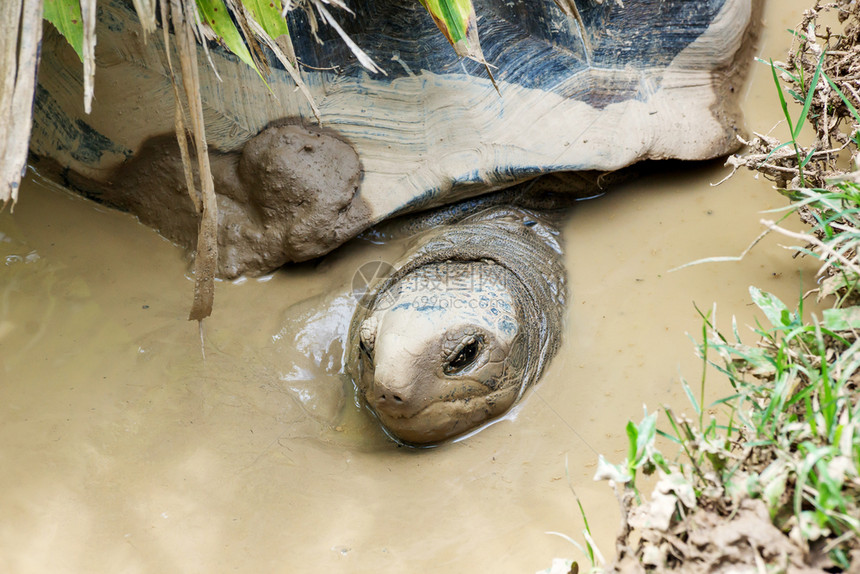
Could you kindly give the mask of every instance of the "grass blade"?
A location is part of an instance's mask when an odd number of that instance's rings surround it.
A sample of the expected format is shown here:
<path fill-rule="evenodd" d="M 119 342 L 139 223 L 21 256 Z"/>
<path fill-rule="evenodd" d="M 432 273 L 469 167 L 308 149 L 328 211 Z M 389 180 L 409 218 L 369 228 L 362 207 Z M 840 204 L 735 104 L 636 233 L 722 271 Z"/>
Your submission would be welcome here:
<path fill-rule="evenodd" d="M 839 96 L 849 111 L 854 117 L 858 124 L 860 124 L 860 114 L 847 98 L 838 86 L 824 73 L 822 73 L 823 76 L 828 83 L 831 87 Z"/>
<path fill-rule="evenodd" d="M 683 389 L 695 411 L 696 415 L 701 416 L 702 412 L 700 406 L 686 380 L 682 379 L 681 381 Z"/>
<path fill-rule="evenodd" d="M 773 80 L 776 86 L 781 108 L 788 124 L 790 133 L 794 135 L 794 130 L 793 125 L 787 105 L 783 90 L 778 78 L 775 65 L 771 59 L 770 64 L 771 67 Z"/>
<path fill-rule="evenodd" d="M 822 51 L 811 82 L 807 88 L 807 93 L 801 113 L 796 126 L 792 133 L 793 139 L 797 139 L 807 118 L 809 110 L 811 106 L 822 69 L 823 62 L 827 51 Z"/>

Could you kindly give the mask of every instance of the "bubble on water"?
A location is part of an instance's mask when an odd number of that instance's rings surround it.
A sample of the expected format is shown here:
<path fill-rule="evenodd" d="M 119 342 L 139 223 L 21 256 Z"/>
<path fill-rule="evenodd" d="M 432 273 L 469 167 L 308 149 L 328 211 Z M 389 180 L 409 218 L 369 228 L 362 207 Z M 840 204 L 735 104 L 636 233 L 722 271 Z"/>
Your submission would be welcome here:
<path fill-rule="evenodd" d="M 38 261 L 42 257 L 34 250 L 25 255 L 12 254 L 5 257 L 5 262 L 6 266 L 10 266 L 14 264 L 21 263 L 32 263 Z M 0 238 L 0 242 L 4 240 L 3 238 Z"/>

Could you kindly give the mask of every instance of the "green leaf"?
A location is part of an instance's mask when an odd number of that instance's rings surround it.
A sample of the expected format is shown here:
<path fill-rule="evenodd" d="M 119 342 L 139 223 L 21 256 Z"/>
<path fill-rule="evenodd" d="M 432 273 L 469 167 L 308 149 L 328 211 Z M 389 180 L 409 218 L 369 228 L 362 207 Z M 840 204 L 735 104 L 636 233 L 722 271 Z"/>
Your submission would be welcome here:
<path fill-rule="evenodd" d="M 281 0 L 241 0 L 243 5 L 250 11 L 254 18 L 271 38 L 275 39 L 283 35 L 289 35 L 289 31 L 286 20 L 281 14 L 282 7 Z"/>
<path fill-rule="evenodd" d="M 636 426 L 632 421 L 628 421 L 626 428 L 626 432 L 628 439 L 628 454 L 627 458 L 628 462 L 628 467 L 633 470 L 636 466 L 636 464 L 638 445 L 638 430 Z"/>
<path fill-rule="evenodd" d="M 256 65 L 247 47 L 222 0 L 195 0 L 201 20 L 205 21 L 230 50 L 245 63 L 257 72 L 261 79 L 265 80 Z"/>
<path fill-rule="evenodd" d="M 816 151 L 817 151 L 815 147 L 812 147 L 808 153 L 805 157 L 801 162 L 799 166 L 799 169 L 803 169 L 808 163 L 811 159 Z"/>
<path fill-rule="evenodd" d="M 642 421 L 638 426 L 629 421 L 626 427 L 626 432 L 628 439 L 628 455 L 627 460 L 628 472 L 635 477 L 635 471 L 645 465 L 650 461 L 648 455 L 652 448 L 656 435 L 656 426 L 657 412 L 648 415 L 646 410 L 645 416 Z"/>
<path fill-rule="evenodd" d="M 732 395 L 721 398 L 716 400 L 709 405 L 709 409 L 720 405 L 729 403 L 743 396 L 742 394 L 738 393 Z"/>
<path fill-rule="evenodd" d="M 860 306 L 854 306 L 845 308 L 831 309 L 827 309 L 823 311 L 823 327 L 829 330 L 836 331 L 845 331 L 853 329 L 860 329 Z"/>
<path fill-rule="evenodd" d="M 79 0 L 44 0 L 43 17 L 51 23 L 63 35 L 82 61 L 83 61 L 83 25 Z M 14 0 L 2 0 L 5 1 L 16 1 Z"/>
<path fill-rule="evenodd" d="M 681 440 L 675 436 L 671 435 L 668 433 L 664 431 L 657 429 L 656 433 L 662 437 L 673 442 L 677 444 L 681 444 Z"/>
<path fill-rule="evenodd" d="M 592 534 L 590 528 L 585 511 L 578 496 L 577 495 L 576 501 L 580 511 L 585 527 L 585 531 L 588 535 Z M 586 541 L 586 544 L 588 552 L 587 553 L 590 561 L 594 566 L 595 562 L 594 553 L 594 549 L 590 542 Z"/>
<path fill-rule="evenodd" d="M 786 489 L 787 475 L 782 475 L 769 482 L 763 489 L 762 495 L 768 507 L 769 512 L 772 518 L 775 516 L 780 507 L 781 498 Z"/>
<path fill-rule="evenodd" d="M 614 465 L 606 461 L 603 455 L 599 455 L 597 470 L 594 477 L 594 480 L 612 480 L 619 484 L 624 484 L 632 480 L 632 478 L 622 465 Z"/>
<path fill-rule="evenodd" d="M 429 13 L 438 27 L 454 49 L 458 56 L 467 57 L 481 63 L 486 64 L 480 44 L 477 26 L 477 18 L 471 0 L 419 0 Z"/>
<path fill-rule="evenodd" d="M 686 380 L 682 378 L 681 381 L 683 389 L 687 396 L 689 401 L 693 407 L 697 415 L 701 415 L 702 411 L 698 402 L 694 396 Z"/>
<path fill-rule="evenodd" d="M 771 294 L 760 290 L 751 285 L 749 289 L 752 300 L 762 311 L 773 326 L 778 328 L 790 325 L 794 322 L 796 318 L 778 298 Z"/>
<path fill-rule="evenodd" d="M 474 10 L 470 0 L 420 0 L 422 4 L 427 10 L 450 43 L 456 48 L 458 43 L 467 39 L 470 18 L 474 16 Z"/>
<path fill-rule="evenodd" d="M 652 455 L 652 457 L 657 466 L 665 473 L 670 473 L 670 467 L 669 465 L 661 453 L 655 451 Z M 675 438 L 667 435 L 664 435 L 673 440 L 677 440 Z"/>
<path fill-rule="evenodd" d="M 656 422 L 658 413 L 656 411 L 650 415 L 646 415 L 638 426 L 637 447 L 637 459 L 642 458 L 653 443 L 656 435 Z"/>
<path fill-rule="evenodd" d="M 774 64 L 772 60 L 768 61 L 761 58 L 754 58 L 756 62 L 760 63 L 774 67 L 781 72 L 787 75 L 794 83 L 799 84 L 801 83 L 798 77 L 787 70 L 778 65 Z"/>

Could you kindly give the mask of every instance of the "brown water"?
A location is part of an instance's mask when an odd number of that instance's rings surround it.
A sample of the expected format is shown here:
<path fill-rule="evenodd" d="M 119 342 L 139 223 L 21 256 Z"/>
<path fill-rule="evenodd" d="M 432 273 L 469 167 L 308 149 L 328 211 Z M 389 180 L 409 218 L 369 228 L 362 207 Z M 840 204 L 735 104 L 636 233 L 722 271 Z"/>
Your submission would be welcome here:
<path fill-rule="evenodd" d="M 764 240 L 743 262 L 704 265 L 670 273 L 668 269 L 705 256 L 739 254 L 760 231 L 760 211 L 785 204 L 767 183 L 744 173 L 715 189 L 709 186 L 727 173 L 719 162 L 679 168 L 632 183 L 598 200 L 579 204 L 565 230 L 572 294 L 566 343 L 536 391 L 509 417 L 463 442 L 421 452 L 393 447 L 346 394 L 345 415 L 335 408 L 344 391 L 337 373 L 341 349 L 336 339 L 337 321 L 320 317 L 325 308 L 347 314 L 344 294 L 355 269 L 367 260 L 391 258 L 397 248 L 355 242 L 315 266 L 300 266 L 262 280 L 218 284 L 215 315 L 205 323 L 205 360 L 196 323 L 186 322 L 192 288 L 181 251 L 126 215 L 108 211 L 34 178 L 27 180 L 14 214 L 0 214 L 0 380 L 0 566 L 1 572 L 530 572 L 547 567 L 555 555 L 584 560 L 577 548 L 545 531 L 561 531 L 579 540 L 583 525 L 565 475 L 565 462 L 601 549 L 611 558 L 619 511 L 609 486 L 592 481 L 598 452 L 617 462 L 625 456 L 624 424 L 665 403 L 689 411 L 678 377 L 697 381 L 702 369 L 686 331 L 698 338 L 702 326 L 692 303 L 709 310 L 716 301 L 718 322 L 728 330 L 733 313 L 741 326 L 755 322 L 747 290 L 752 283 L 793 304 L 816 270 L 812 261 L 793 260 L 774 237 Z M 805 0 L 771 2 L 760 54 L 781 58 Z M 746 108 L 751 129 L 768 131 L 781 117 L 767 68 L 757 64 Z M 725 384 L 714 375 L 707 385 L 710 397 L 726 392 Z M 304 319 L 314 326 L 301 332 Z"/>

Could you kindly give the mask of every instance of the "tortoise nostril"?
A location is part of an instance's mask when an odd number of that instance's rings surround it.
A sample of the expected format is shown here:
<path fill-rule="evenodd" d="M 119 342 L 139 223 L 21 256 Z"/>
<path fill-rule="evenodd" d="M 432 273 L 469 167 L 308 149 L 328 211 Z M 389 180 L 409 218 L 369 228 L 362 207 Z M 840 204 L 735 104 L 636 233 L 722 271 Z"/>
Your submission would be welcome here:
<path fill-rule="evenodd" d="M 383 404 L 389 402 L 393 404 L 403 404 L 404 400 L 398 394 L 393 394 L 379 393 L 377 396 L 378 403 Z"/>

